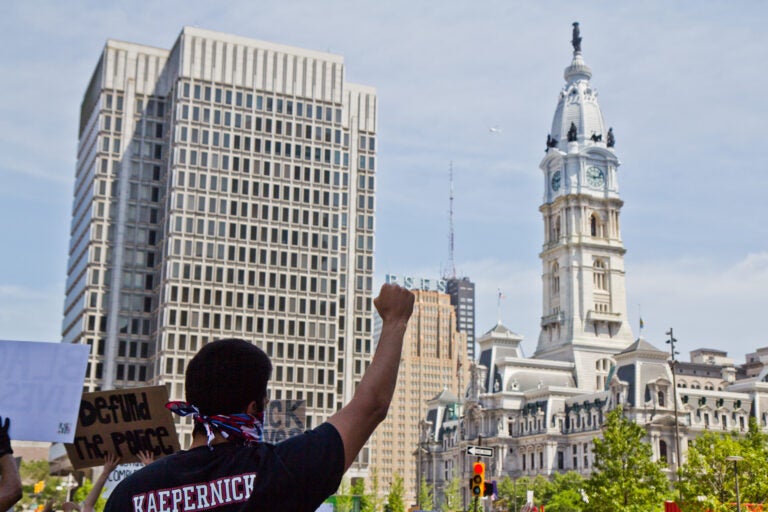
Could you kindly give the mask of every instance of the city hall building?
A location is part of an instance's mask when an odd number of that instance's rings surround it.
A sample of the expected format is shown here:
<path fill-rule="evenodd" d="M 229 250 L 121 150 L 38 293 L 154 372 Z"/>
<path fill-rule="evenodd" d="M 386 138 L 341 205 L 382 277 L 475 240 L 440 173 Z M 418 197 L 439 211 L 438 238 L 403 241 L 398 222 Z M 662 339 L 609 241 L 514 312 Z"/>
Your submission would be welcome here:
<path fill-rule="evenodd" d="M 539 209 L 542 216 L 544 239 L 541 251 L 543 308 L 537 345 L 532 358 L 523 357 L 521 337 L 500 323 L 478 338 L 479 354 L 463 397 L 446 390 L 433 398 L 421 424 L 417 481 L 423 477 L 436 488 L 436 502 L 441 503 L 448 481 L 458 476 L 466 505 L 469 501 L 468 483 L 475 456 L 468 453 L 474 445 L 493 449 L 491 457 L 486 458 L 486 481 L 576 471 L 588 476 L 594 463 L 591 448 L 608 412 L 620 405 L 630 419 L 644 426 L 656 460 L 665 460 L 672 476 L 686 456 L 688 442 L 705 431 L 747 431 L 749 416 L 754 416 L 763 430 L 768 426 L 768 373 L 765 350 L 747 356 L 749 364 L 737 368 L 724 352 L 713 350 L 692 351 L 690 361 L 670 364 L 670 352 L 634 335 L 627 319 L 623 242 L 621 236 L 620 166 L 613 129 L 603 119 L 590 68 L 583 59 L 578 27 L 574 27 L 572 62 L 566 69 L 541 167 L 544 200 Z"/>

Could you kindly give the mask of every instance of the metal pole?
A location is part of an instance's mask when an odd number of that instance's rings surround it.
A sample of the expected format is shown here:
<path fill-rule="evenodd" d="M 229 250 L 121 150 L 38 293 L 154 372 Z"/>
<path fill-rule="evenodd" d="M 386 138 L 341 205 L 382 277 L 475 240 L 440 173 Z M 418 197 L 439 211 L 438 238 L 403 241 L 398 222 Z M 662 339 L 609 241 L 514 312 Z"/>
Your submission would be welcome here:
<path fill-rule="evenodd" d="M 422 458 L 423 442 L 419 442 L 417 450 L 417 479 L 417 487 L 416 491 L 417 505 L 420 510 L 421 508 L 421 493 L 422 471 Z"/>
<path fill-rule="evenodd" d="M 737 512 L 741 512 L 740 500 L 739 483 L 739 479 L 738 460 L 734 461 L 735 471 L 735 485 L 737 504 Z"/>
<path fill-rule="evenodd" d="M 672 373 L 673 392 L 675 431 L 676 465 L 678 496 L 681 506 L 682 504 L 682 485 L 681 457 L 679 429 L 678 408 L 678 401 L 676 381 L 676 364 L 677 366 L 676 356 L 679 353 L 675 351 L 675 344 L 677 341 L 673 336 L 673 327 L 666 334 L 670 337 L 667 341 L 670 346 L 671 361 L 670 365 Z"/>
<path fill-rule="evenodd" d="M 513 482 L 513 498 L 514 508 L 514 512 L 517 512 L 517 496 L 516 491 L 517 479 L 515 478 Z"/>
<path fill-rule="evenodd" d="M 432 446 L 434 449 L 431 454 L 432 456 L 432 502 L 431 506 L 433 511 L 435 510 L 436 498 L 436 457 L 437 445 Z"/>
<path fill-rule="evenodd" d="M 744 460 L 744 458 L 735 454 L 734 456 L 729 456 L 724 459 L 727 461 L 731 461 L 734 463 L 735 481 L 735 486 L 737 505 L 737 512 L 741 512 L 740 500 L 739 483 L 739 475 L 738 462 Z"/>

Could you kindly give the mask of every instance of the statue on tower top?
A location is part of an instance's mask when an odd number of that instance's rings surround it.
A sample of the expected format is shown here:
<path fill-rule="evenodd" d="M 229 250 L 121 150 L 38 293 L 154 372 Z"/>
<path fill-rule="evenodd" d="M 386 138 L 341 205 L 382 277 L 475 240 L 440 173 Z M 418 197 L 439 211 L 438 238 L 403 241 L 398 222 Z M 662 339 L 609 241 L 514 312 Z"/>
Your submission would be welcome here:
<path fill-rule="evenodd" d="M 573 22 L 573 26 L 572 39 L 571 43 L 572 43 L 575 52 L 581 52 L 581 41 L 582 39 L 580 35 L 579 22 Z"/>

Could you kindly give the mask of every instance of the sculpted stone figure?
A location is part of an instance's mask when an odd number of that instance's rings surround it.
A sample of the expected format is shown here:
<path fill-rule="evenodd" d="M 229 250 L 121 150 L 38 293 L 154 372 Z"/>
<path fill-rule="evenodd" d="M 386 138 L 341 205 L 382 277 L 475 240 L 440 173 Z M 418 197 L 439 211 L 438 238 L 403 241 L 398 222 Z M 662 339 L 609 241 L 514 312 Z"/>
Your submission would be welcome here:
<path fill-rule="evenodd" d="M 573 142 L 577 141 L 577 129 L 574 123 L 572 122 L 569 129 L 567 133 L 567 138 L 568 142 Z"/>
<path fill-rule="evenodd" d="M 580 36 L 579 22 L 573 22 L 572 43 L 575 52 L 581 52 L 581 42 L 582 38 Z"/>

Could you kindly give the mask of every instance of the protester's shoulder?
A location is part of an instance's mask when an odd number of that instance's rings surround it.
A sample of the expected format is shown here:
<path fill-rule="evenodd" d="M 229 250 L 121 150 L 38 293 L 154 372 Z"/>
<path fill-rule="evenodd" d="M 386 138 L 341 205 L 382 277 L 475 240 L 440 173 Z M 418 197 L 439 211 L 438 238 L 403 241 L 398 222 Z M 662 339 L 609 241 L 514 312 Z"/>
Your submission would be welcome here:
<path fill-rule="evenodd" d="M 344 448 L 340 434 L 332 424 L 326 422 L 315 428 L 298 435 L 293 436 L 278 443 L 273 448 L 275 454 L 280 460 L 291 472 L 302 471 L 310 467 L 314 464 L 321 464 L 328 468 L 339 466 L 343 470 Z M 341 460 L 341 464 L 335 464 L 337 460 Z"/>
<path fill-rule="evenodd" d="M 313 510 L 338 488 L 344 472 L 344 448 L 341 437 L 335 427 L 329 423 L 324 423 L 319 426 L 278 443 L 272 447 L 274 456 L 265 458 L 265 462 L 273 475 L 280 476 L 279 480 L 293 482 L 292 490 L 300 489 L 295 498 L 306 504 L 313 504 L 310 508 L 302 507 L 296 510 Z"/>
<path fill-rule="evenodd" d="M 310 445 L 317 447 L 319 443 L 334 445 L 338 444 L 343 446 L 341 437 L 338 431 L 331 423 L 325 422 L 315 428 L 293 436 L 281 441 L 272 446 L 279 452 L 296 447 Z"/>

